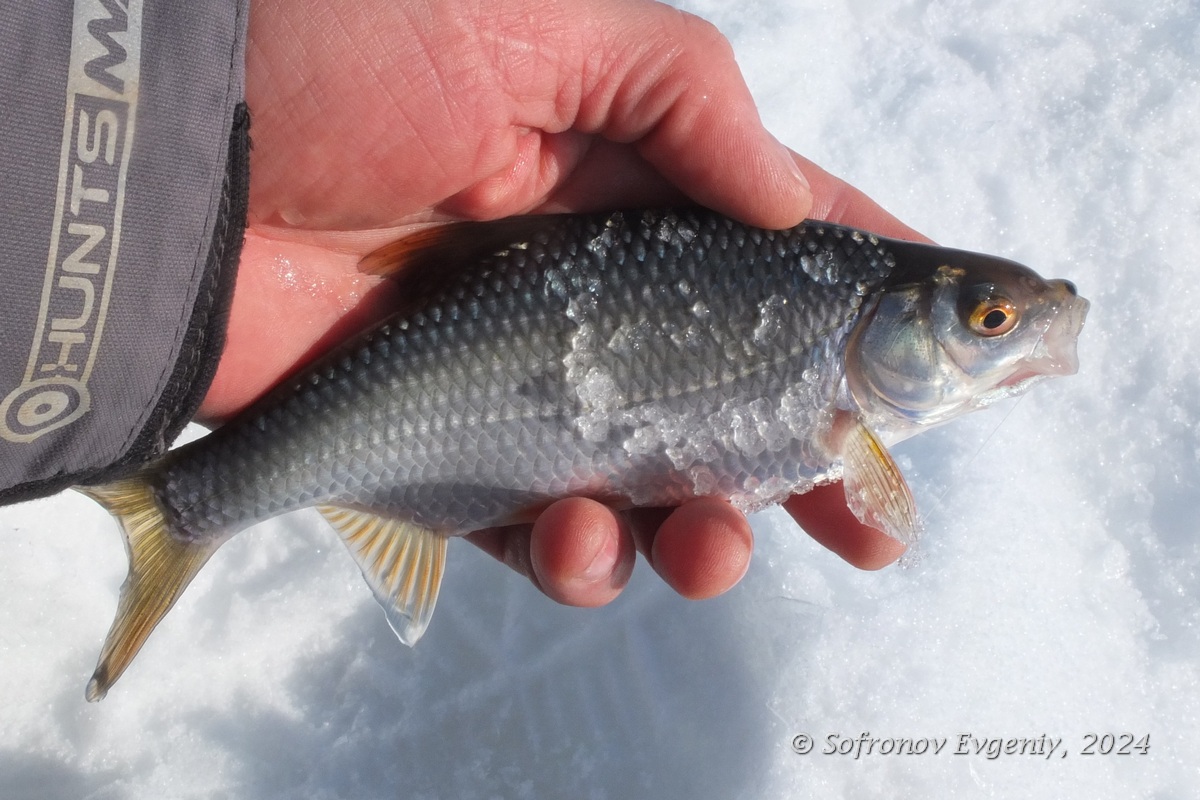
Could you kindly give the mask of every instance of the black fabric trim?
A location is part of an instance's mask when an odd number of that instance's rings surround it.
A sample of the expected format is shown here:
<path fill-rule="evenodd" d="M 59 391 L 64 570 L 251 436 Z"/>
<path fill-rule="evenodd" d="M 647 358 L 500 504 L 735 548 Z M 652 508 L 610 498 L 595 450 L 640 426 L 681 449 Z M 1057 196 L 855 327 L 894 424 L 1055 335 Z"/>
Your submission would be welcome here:
<path fill-rule="evenodd" d="M 129 450 L 116 461 L 107 466 L 16 485 L 0 492 L 0 505 L 52 495 L 70 486 L 105 483 L 136 469 L 165 451 L 197 410 L 214 376 L 222 351 L 246 223 L 249 187 L 250 117 L 244 101 L 235 108 L 220 202 L 209 251 L 192 315 L 182 341 L 179 357 L 163 392 Z"/>
<path fill-rule="evenodd" d="M 148 421 L 124 458 L 112 466 L 140 465 L 164 452 L 195 414 L 211 383 L 222 353 L 247 216 L 249 184 L 250 120 L 245 102 L 235 108 L 221 198 L 211 244 L 194 311 L 181 346 L 179 359 L 166 387 Z"/>

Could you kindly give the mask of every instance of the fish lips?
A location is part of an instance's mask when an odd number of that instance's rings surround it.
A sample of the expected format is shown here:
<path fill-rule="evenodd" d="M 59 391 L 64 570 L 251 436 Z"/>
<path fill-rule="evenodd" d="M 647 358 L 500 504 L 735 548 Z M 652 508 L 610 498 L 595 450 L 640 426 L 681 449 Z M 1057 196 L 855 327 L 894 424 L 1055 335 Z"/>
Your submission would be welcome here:
<path fill-rule="evenodd" d="M 999 386 L 1006 389 L 1026 388 L 1032 383 L 1048 377 L 1072 375 L 1078 373 L 1079 365 L 1077 344 L 1091 303 L 1076 294 L 1073 284 L 1067 281 L 1054 281 L 1059 295 L 1059 309 L 1037 341 L 1030 355 L 1022 360 L 1020 367 Z"/>

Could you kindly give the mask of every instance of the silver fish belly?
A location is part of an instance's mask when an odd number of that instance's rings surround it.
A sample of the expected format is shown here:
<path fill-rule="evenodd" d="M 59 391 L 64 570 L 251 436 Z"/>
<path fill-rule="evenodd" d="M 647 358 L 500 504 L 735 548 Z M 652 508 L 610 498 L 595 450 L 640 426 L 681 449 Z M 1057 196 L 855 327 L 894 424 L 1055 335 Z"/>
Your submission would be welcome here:
<path fill-rule="evenodd" d="M 536 217 L 450 225 L 369 255 L 363 266 L 401 281 L 408 304 L 386 321 L 284 384 L 234 421 L 133 477 L 110 486 L 84 488 L 122 520 L 132 559 L 119 611 L 88 694 L 101 697 L 210 553 L 237 530 L 297 508 L 317 505 L 342 534 L 402 640 L 415 642 L 432 614 L 448 536 L 530 519 L 555 499 L 582 494 L 619 506 L 675 505 L 693 496 L 717 495 L 751 511 L 847 471 L 847 496 L 862 519 L 901 537 L 915 530 L 916 515 L 900 474 L 866 424 L 846 380 L 846 347 L 860 321 L 872 315 L 888 282 L 955 281 L 918 262 L 938 248 L 919 250 L 841 226 L 810 222 L 782 232 L 756 229 L 701 209 Z M 887 354 L 872 376 L 890 376 Z M 184 564 L 165 577 L 157 562 Z"/>

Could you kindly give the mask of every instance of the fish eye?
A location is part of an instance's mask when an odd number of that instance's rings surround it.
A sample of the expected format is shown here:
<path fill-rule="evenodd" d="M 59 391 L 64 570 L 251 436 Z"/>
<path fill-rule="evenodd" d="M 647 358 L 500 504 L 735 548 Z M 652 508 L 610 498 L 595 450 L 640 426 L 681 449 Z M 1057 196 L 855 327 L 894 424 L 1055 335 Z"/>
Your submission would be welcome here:
<path fill-rule="evenodd" d="M 1008 298 L 997 296 L 991 296 L 977 300 L 971 309 L 967 319 L 967 324 L 971 331 L 981 336 L 990 337 L 1000 336 L 1012 330 L 1020 317 L 1016 307 Z"/>

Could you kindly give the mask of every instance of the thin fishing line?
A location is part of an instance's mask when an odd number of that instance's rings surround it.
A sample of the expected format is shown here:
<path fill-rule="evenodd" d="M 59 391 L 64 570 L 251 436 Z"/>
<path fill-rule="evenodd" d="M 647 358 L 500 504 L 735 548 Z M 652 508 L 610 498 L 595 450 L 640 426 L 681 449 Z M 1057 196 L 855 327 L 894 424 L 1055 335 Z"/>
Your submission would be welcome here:
<path fill-rule="evenodd" d="M 1013 403 L 993 427 L 971 455 L 963 466 L 964 471 L 970 467 L 979 457 L 987 446 L 1021 403 L 1027 398 L 1027 393 L 1018 394 Z M 930 511 L 921 515 L 922 529 L 930 527 L 930 523 L 941 513 L 945 511 L 944 499 L 952 487 L 953 483 L 948 480 L 941 489 L 928 503 L 927 507 Z"/>
<path fill-rule="evenodd" d="M 932 522 L 946 510 L 944 500 L 953 484 L 948 480 L 934 497 L 927 502 L 922 501 L 921 508 L 928 509 L 919 515 L 920 524 L 918 528 L 922 531 L 932 528 Z M 975 462 L 991 440 L 1025 398 L 1026 394 L 1021 394 L 993 427 L 968 459 L 963 468 L 968 468 Z M 920 537 L 901 557 L 899 564 L 906 569 L 916 567 L 921 563 L 923 556 Z"/>
<path fill-rule="evenodd" d="M 964 469 L 969 468 L 978 458 L 988 444 L 1028 394 L 1027 390 L 1017 395 L 1016 400 L 999 420 L 966 462 Z M 946 484 L 930 503 L 930 513 L 920 515 L 921 527 L 925 529 L 938 513 L 944 511 L 943 499 L 952 487 L 949 481 Z M 1035 343 L 1034 350 L 1043 345 L 1047 329 L 1043 329 L 1039 334 Z"/>

